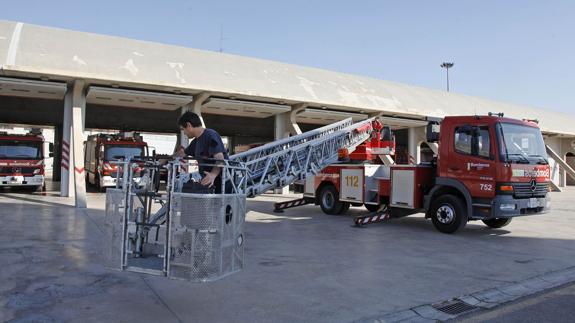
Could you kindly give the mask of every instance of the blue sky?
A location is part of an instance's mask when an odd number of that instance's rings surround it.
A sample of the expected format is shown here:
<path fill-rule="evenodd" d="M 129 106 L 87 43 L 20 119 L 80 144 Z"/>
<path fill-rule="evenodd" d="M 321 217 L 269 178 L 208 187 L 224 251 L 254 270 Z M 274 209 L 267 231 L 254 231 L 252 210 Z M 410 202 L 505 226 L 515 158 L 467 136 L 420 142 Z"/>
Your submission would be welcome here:
<path fill-rule="evenodd" d="M 575 1 L 479 1 L 312 1 L 291 0 L 287 1 L 180 1 L 176 0 L 154 1 L 118 1 L 18 0 L 3 3 L 0 19 L 4 19 L 178 45 L 216 51 L 220 49 L 220 30 L 223 26 L 223 50 L 228 53 L 261 58 L 361 75 L 438 89 L 445 89 L 445 72 L 438 66 L 444 61 L 452 61 L 456 64 L 450 71 L 451 91 L 519 104 L 556 110 L 575 114 Z"/>

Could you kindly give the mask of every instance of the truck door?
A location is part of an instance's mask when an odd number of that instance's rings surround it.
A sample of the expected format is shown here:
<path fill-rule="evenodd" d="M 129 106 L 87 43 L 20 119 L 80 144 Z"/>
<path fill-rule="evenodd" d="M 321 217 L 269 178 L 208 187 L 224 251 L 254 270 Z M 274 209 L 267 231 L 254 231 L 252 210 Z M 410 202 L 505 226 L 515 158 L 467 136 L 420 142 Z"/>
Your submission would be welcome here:
<path fill-rule="evenodd" d="M 493 131 L 486 125 L 475 126 L 465 125 L 455 127 L 452 146 L 449 154 L 447 170 L 448 177 L 456 179 L 462 182 L 471 193 L 472 197 L 483 198 L 492 198 L 495 194 L 495 177 L 496 173 L 495 164 L 495 150 L 492 144 L 495 142 Z"/>

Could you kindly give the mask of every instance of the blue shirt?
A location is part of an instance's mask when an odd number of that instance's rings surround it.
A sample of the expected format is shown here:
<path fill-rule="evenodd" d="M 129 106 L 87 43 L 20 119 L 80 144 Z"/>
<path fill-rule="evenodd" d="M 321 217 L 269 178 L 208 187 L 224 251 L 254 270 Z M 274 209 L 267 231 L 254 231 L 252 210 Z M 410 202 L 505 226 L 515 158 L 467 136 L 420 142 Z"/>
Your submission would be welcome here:
<path fill-rule="evenodd" d="M 213 129 L 206 128 L 202 134 L 193 140 L 185 150 L 185 153 L 198 161 L 200 174 L 203 176 L 205 171 L 210 172 L 213 166 L 205 166 L 201 164 L 207 163 L 213 165 L 214 161 L 205 161 L 205 159 L 213 158 L 215 154 L 220 153 L 224 154 L 224 159 L 228 159 L 228 155 L 223 143 L 220 135 Z"/>

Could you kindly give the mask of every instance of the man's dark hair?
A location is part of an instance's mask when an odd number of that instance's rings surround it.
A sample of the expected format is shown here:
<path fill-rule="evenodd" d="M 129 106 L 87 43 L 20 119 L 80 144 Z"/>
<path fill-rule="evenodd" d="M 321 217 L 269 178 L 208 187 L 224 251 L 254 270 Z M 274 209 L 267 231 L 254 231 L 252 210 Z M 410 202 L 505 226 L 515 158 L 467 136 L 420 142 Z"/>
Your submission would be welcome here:
<path fill-rule="evenodd" d="M 183 114 L 180 117 L 178 121 L 178 125 L 185 128 L 186 127 L 186 123 L 190 123 L 192 127 L 198 127 L 202 126 L 202 123 L 200 117 L 196 114 L 192 112 L 188 111 Z"/>

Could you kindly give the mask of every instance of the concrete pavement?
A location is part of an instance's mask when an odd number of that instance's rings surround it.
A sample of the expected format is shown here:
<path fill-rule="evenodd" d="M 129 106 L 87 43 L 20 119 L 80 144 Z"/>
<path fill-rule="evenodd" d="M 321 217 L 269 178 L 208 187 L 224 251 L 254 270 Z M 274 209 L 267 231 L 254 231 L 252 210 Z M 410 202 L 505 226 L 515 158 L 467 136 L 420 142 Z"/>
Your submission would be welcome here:
<path fill-rule="evenodd" d="M 518 218 L 503 229 L 489 229 L 481 223 L 472 222 L 459 234 L 447 235 L 437 232 L 429 221 L 418 215 L 361 228 L 352 227 L 352 217 L 365 211 L 361 208 L 351 208 L 348 216 L 326 216 L 315 206 L 305 206 L 277 214 L 271 212 L 276 196 L 263 196 L 249 200 L 246 230 L 246 266 L 242 272 L 212 283 L 196 284 L 145 275 L 112 271 L 101 266 L 101 258 L 104 194 L 90 193 L 87 210 L 71 208 L 72 201 L 57 197 L 14 193 L 0 193 L 0 282 L 0 321 L 13 320 L 23 322 L 37 321 L 130 322 L 289 322 L 302 321 L 325 322 L 374 321 L 388 314 L 508 284 L 542 274 L 575 266 L 575 190 L 568 189 L 563 193 L 552 193 L 553 211 L 548 215 Z"/>

